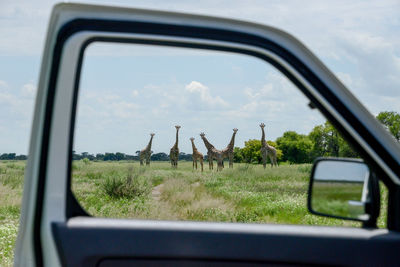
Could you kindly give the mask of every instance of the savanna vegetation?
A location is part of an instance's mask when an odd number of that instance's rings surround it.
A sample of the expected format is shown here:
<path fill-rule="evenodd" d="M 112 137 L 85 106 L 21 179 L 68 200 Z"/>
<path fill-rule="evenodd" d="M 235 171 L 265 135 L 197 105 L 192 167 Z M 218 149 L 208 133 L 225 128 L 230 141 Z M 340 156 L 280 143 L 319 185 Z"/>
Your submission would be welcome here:
<path fill-rule="evenodd" d="M 178 169 L 172 169 L 168 162 L 153 162 L 150 167 L 141 167 L 135 162 L 81 162 L 74 162 L 73 177 L 73 190 L 80 203 L 92 215 L 101 217 L 179 220 L 270 223 L 358 226 L 360 224 L 315 216 L 309 213 L 306 206 L 307 188 L 311 166 L 310 164 L 292 165 L 282 165 L 278 168 L 264 170 L 261 165 L 235 164 L 233 169 L 225 168 L 222 172 L 210 171 L 206 168 L 205 172 L 193 171 L 191 162 L 180 162 Z"/>
<path fill-rule="evenodd" d="M 206 167 L 203 173 L 198 170 L 192 170 L 192 162 L 180 161 L 177 169 L 172 169 L 169 162 L 152 162 L 150 166 L 141 166 L 135 161 L 119 161 L 95 162 L 87 160 L 73 161 L 73 176 L 72 189 L 79 202 L 89 214 L 100 217 L 169 220 L 184 220 L 230 222 L 298 224 L 313 225 L 350 226 L 359 227 L 359 223 L 316 216 L 309 213 L 306 206 L 307 188 L 312 164 L 282 164 L 277 168 L 268 168 L 264 170 L 261 165 L 235 163 L 233 169 L 226 168 L 221 172 L 211 171 Z M 11 265 L 14 245 L 17 233 L 21 203 L 25 161 L 1 161 L 0 169 L 0 266 Z M 382 215 L 379 220 L 379 226 L 385 226 L 386 193 L 382 185 Z"/>
<path fill-rule="evenodd" d="M 235 147 L 234 169 L 225 168 L 222 172 L 209 171 L 206 163 L 204 172 L 192 170 L 191 155 L 183 153 L 179 156 L 180 161 L 178 169 L 171 169 L 168 155 L 161 152 L 152 155 L 152 162 L 150 166 L 140 167 L 137 161 L 138 157 L 118 152 L 92 155 L 87 152 L 79 154 L 74 153 L 72 188 L 77 199 L 89 214 L 101 217 L 169 220 L 181 220 L 260 223 L 273 223 L 342 226 L 360 226 L 359 223 L 316 216 L 309 213 L 306 206 L 307 189 L 311 167 L 310 162 L 317 156 L 333 156 L 356 157 L 357 155 L 340 136 L 336 130 L 328 123 L 316 126 L 308 135 L 299 134 L 293 131 L 288 131 L 274 141 L 267 142 L 276 147 L 280 164 L 278 168 L 268 168 L 264 170 L 261 164 L 260 139 L 248 140 L 243 148 Z M 0 154 L 0 266 L 12 265 L 13 251 L 17 233 L 20 214 L 26 156 L 13 153 Z M 400 130 L 400 114 L 393 112 L 382 112 L 377 117 L 393 135 L 399 142 Z M 384 186 L 381 186 L 382 204 L 379 226 L 385 227 L 387 195 Z"/>
<path fill-rule="evenodd" d="M 0 164 L 0 266 L 11 266 L 13 258 L 13 251 L 17 234 L 19 221 L 24 177 L 25 161 L 1 161 Z"/>

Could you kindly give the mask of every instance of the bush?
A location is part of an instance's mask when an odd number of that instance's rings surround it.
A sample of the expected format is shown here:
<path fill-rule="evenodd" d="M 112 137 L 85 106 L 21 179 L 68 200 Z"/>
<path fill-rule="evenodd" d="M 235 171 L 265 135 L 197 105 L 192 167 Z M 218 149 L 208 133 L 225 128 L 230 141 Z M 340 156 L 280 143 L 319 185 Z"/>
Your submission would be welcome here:
<path fill-rule="evenodd" d="M 134 172 L 132 168 L 128 168 L 128 172 L 127 176 L 119 175 L 115 171 L 112 176 L 107 177 L 102 185 L 102 190 L 103 188 L 104 193 L 112 198 L 126 198 L 130 199 L 147 195 L 150 191 L 150 186 L 146 180 L 139 174 L 144 172 Z"/>

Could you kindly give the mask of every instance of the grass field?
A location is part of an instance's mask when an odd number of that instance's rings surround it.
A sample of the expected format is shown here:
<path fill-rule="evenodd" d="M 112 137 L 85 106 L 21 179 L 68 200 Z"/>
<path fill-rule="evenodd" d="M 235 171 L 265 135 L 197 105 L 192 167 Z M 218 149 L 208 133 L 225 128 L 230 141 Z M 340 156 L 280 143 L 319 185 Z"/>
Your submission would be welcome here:
<path fill-rule="evenodd" d="M 180 162 L 177 170 L 171 168 L 169 162 L 153 162 L 150 167 L 140 167 L 138 163 L 120 162 L 74 162 L 73 173 L 73 191 L 84 208 L 92 215 L 102 217 L 125 218 L 144 218 L 149 219 L 240 222 L 275 223 L 317 225 L 332 225 L 359 226 L 358 223 L 315 216 L 310 214 L 306 207 L 307 189 L 311 165 L 285 165 L 278 168 L 269 168 L 265 170 L 259 165 L 235 164 L 233 169 L 226 168 L 221 172 L 209 171 L 207 167 L 203 173 L 199 171 L 192 171 L 192 162 Z M 135 193 L 129 195 L 123 191 Z"/>
<path fill-rule="evenodd" d="M 260 165 L 235 164 L 233 169 L 226 168 L 221 172 L 209 171 L 207 165 L 204 172 L 192 171 L 192 162 L 179 162 L 178 169 L 171 169 L 169 162 L 152 162 L 150 167 L 140 167 L 137 162 L 91 162 L 79 161 L 73 163 L 73 190 L 79 202 L 92 215 L 102 217 L 174 220 L 215 221 L 231 222 L 272 223 L 316 225 L 347 226 L 360 227 L 359 223 L 316 216 L 309 213 L 306 206 L 308 179 L 311 168 L 311 164 L 295 165 L 282 165 L 276 168 L 264 170 Z M 7 266 L 12 264 L 14 246 L 17 232 L 20 210 L 25 162 L 21 161 L 0 161 L 0 266 Z M 379 219 L 379 227 L 385 227 L 385 213 Z M 387 202 L 387 193 L 382 189 L 382 204 Z M 386 204 L 384 204 L 382 211 L 386 209 Z"/>
<path fill-rule="evenodd" d="M 348 201 L 360 201 L 362 197 L 363 189 L 363 183 L 335 182 L 328 182 L 321 180 L 319 181 L 314 181 L 313 185 L 312 202 L 312 209 L 318 212 L 325 214 L 331 214 L 348 218 L 358 218 L 360 216 L 365 214 L 365 210 L 364 206 L 358 205 L 350 205 Z"/>

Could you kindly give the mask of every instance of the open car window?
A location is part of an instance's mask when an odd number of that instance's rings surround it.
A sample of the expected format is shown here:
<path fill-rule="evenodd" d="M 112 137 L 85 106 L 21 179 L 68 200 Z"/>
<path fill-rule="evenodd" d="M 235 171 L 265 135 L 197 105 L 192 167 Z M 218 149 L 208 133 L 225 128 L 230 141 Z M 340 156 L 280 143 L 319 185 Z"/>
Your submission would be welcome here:
<path fill-rule="evenodd" d="M 164 46 L 94 42 L 85 49 L 80 80 L 72 159 L 72 190 L 79 203 L 89 214 L 97 217 L 230 222 L 360 226 L 360 223 L 320 217 L 309 213 L 306 205 L 308 184 L 312 162 L 320 156 L 359 158 L 358 153 L 342 138 L 340 134 L 293 84 L 273 66 L 255 57 L 234 53 L 185 48 L 173 48 Z M 223 168 L 219 166 L 218 152 L 222 156 Z M 209 155 L 214 156 L 212 170 L 210 166 Z M 209 146 L 216 148 L 215 154 Z"/>

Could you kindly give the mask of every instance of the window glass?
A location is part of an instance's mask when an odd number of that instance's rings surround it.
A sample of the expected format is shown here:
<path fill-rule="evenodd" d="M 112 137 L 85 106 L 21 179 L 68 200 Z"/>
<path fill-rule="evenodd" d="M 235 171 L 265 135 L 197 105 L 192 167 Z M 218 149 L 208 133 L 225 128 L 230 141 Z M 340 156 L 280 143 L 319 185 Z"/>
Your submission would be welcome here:
<path fill-rule="evenodd" d="M 85 52 L 80 83 L 73 152 L 72 175 L 72 189 L 77 199 L 88 213 L 98 217 L 209 221 L 275 223 L 337 225 L 359 226 L 359 223 L 320 217 L 308 213 L 306 204 L 308 183 L 313 160 L 319 156 L 358 157 L 356 153 L 316 109 L 311 109 L 307 98 L 284 76 L 269 64 L 259 59 L 245 55 L 193 49 L 96 42 L 90 45 Z M 212 169 L 209 164 L 208 157 L 214 157 Z"/>

